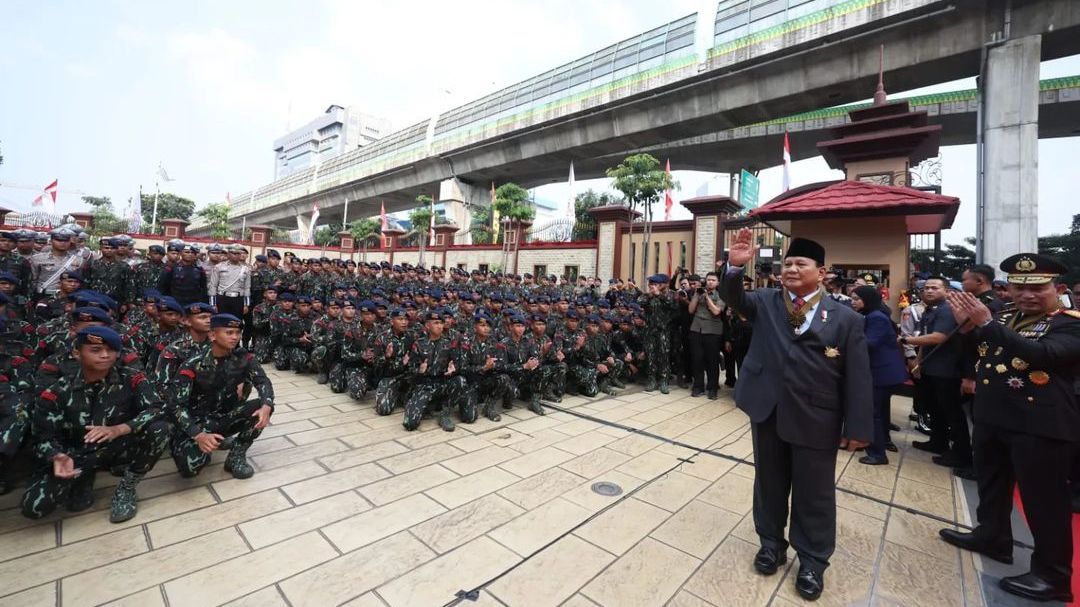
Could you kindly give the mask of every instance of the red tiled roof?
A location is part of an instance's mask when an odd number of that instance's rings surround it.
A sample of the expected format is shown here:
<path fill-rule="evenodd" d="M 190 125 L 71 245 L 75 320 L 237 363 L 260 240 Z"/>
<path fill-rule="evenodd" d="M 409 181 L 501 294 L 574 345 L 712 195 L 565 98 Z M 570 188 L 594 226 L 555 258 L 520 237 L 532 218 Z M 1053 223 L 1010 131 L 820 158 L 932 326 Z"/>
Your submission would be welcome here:
<path fill-rule="evenodd" d="M 937 230 L 950 227 L 960 202 L 959 198 L 905 187 L 879 185 L 865 182 L 844 180 L 813 188 L 802 188 L 787 192 L 749 213 L 764 220 L 776 220 L 831 216 L 915 215 L 940 215 Z M 908 222 L 911 227 L 920 231 L 927 228 L 927 221 Z"/>

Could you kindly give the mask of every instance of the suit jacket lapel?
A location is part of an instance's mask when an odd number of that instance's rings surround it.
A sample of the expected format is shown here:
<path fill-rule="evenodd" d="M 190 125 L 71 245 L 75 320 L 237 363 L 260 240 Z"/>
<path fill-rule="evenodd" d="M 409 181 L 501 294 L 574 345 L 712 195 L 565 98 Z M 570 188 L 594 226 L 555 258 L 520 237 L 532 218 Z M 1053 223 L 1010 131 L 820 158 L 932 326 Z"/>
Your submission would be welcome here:
<path fill-rule="evenodd" d="M 795 339 L 800 339 L 811 333 L 816 333 L 822 330 L 825 321 L 821 320 L 823 311 L 827 311 L 831 313 L 833 309 L 832 305 L 833 299 L 824 294 L 820 299 L 809 326 L 805 332 L 795 337 Z"/>

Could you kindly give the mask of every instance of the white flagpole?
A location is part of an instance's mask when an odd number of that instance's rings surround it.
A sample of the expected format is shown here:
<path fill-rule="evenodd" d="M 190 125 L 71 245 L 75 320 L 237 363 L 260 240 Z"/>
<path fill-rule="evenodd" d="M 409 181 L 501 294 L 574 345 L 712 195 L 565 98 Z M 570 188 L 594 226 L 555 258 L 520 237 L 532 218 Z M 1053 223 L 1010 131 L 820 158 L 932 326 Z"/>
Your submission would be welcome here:
<path fill-rule="evenodd" d="M 154 199 L 154 203 L 152 213 L 151 235 L 152 234 L 156 233 L 156 224 L 158 209 L 158 200 L 160 193 L 160 186 L 159 182 L 155 179 L 155 187 L 156 189 Z"/>

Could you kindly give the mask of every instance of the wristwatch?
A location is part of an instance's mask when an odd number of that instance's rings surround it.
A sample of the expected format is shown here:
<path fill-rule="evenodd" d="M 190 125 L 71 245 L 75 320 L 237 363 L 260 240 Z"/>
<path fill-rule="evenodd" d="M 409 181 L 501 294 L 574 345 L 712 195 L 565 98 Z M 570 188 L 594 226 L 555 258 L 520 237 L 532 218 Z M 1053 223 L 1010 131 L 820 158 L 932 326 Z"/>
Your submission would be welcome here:
<path fill-rule="evenodd" d="M 906 336 L 901 336 L 899 340 L 899 342 L 903 345 L 908 345 L 908 337 Z"/>

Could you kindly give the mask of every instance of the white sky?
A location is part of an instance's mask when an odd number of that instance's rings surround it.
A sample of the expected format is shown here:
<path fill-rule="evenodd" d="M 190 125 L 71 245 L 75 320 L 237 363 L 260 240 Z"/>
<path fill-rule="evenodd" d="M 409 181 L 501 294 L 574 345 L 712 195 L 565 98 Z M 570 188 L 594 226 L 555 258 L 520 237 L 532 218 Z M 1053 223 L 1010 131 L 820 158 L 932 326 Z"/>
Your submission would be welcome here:
<path fill-rule="evenodd" d="M 701 0 L 611 0 L 606 2 L 499 0 L 456 2 L 354 2 L 338 0 L 280 3 L 251 1 L 166 3 L 122 0 L 40 2 L 8 0 L 0 20 L 0 80 L 5 94 L 0 95 L 0 182 L 37 187 L 60 178 L 59 211 L 79 210 L 79 192 L 110 196 L 120 211 L 141 186 L 152 191 L 156 166 L 161 161 L 175 181 L 168 189 L 204 204 L 266 184 L 273 178 L 272 140 L 322 112 L 329 104 L 350 105 L 389 119 L 397 129 L 699 9 Z M 1040 234 L 1063 230 L 1075 210 L 1070 180 L 1080 148 L 1080 137 L 1040 142 Z M 944 148 L 944 193 L 960 196 L 964 203 L 947 241 L 954 242 L 974 233 L 974 146 Z M 792 184 L 828 179 L 831 173 L 819 158 L 793 164 Z M 0 205 L 26 211 L 36 191 L 0 186 Z M 675 176 L 683 186 L 676 199 L 692 196 L 713 175 L 677 171 Z M 1080 57 L 1044 64 L 1042 77 L 1080 74 Z M 780 169 L 768 169 L 761 174 L 761 201 L 780 192 Z M 537 196 L 559 200 L 566 198 L 567 186 L 556 184 L 538 189 Z M 930 89 L 971 88 L 972 79 Z M 578 183 L 578 189 L 606 186 L 606 180 Z"/>

